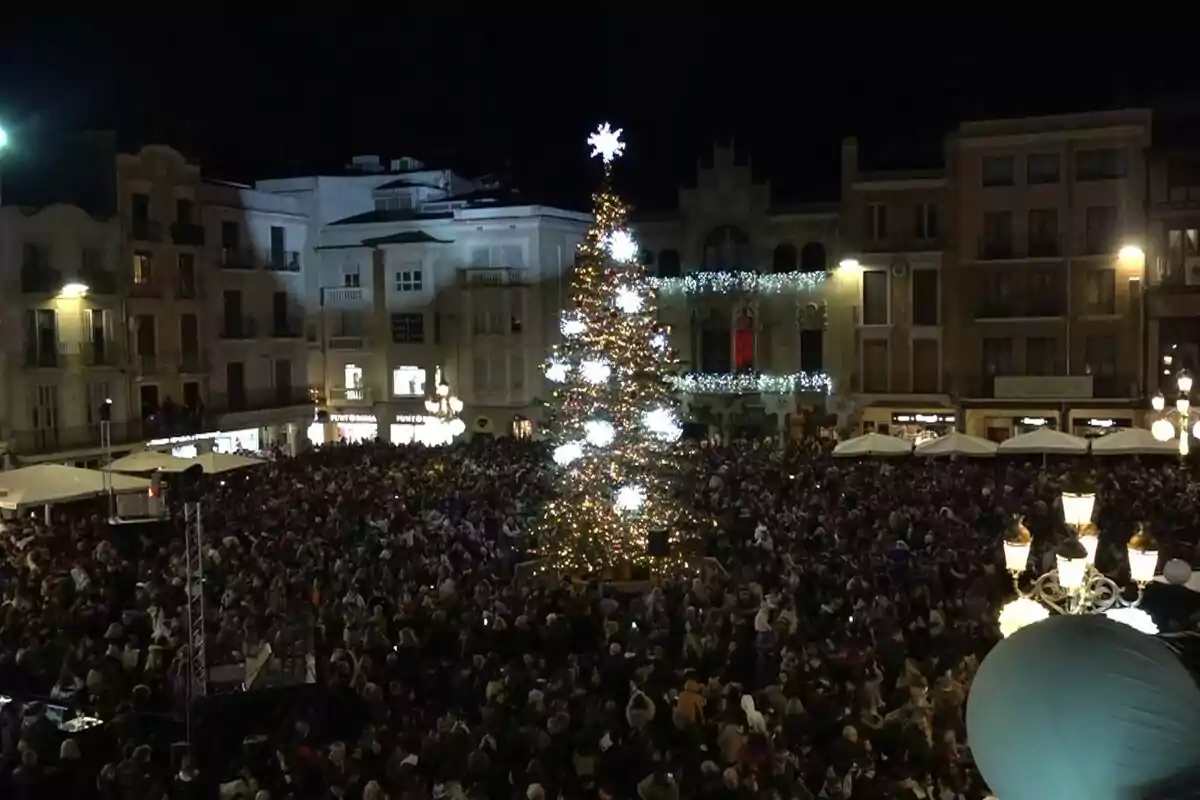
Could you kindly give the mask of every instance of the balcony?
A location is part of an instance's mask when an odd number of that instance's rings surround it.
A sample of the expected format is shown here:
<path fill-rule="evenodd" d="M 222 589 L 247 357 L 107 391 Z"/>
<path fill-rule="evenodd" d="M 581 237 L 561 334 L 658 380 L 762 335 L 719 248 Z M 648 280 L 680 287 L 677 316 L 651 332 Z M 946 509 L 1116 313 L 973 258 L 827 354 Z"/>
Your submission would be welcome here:
<path fill-rule="evenodd" d="M 1066 315 L 1065 304 L 1052 297 L 1042 297 L 1019 301 L 1002 301 L 986 299 L 980 302 L 975 311 L 975 320 L 1049 318 L 1058 318 Z"/>
<path fill-rule="evenodd" d="M 523 285 L 529 282 L 529 270 L 523 269 L 502 267 L 494 268 L 473 267 L 460 270 L 460 279 L 463 286 L 496 286 Z"/>
<path fill-rule="evenodd" d="M 40 347 L 35 343 L 26 344 L 24 363 L 25 368 L 57 368 L 63 366 L 63 355 L 61 351 L 61 345 L 56 342 L 51 345 L 47 344 Z"/>
<path fill-rule="evenodd" d="M 129 292 L 131 298 L 155 299 L 163 297 L 163 292 L 162 285 L 156 281 L 140 282 L 134 282 L 130 283 Z"/>
<path fill-rule="evenodd" d="M 977 257 L 982 260 L 1006 260 L 1016 258 L 1016 251 L 1012 241 L 998 240 L 992 240 L 990 241 L 982 240 L 978 242 Z"/>
<path fill-rule="evenodd" d="M 333 350 L 342 350 L 355 351 L 364 349 L 365 345 L 365 337 L 362 335 L 334 335 L 329 337 L 328 342 L 328 349 Z"/>
<path fill-rule="evenodd" d="M 193 223 L 177 222 L 172 224 L 170 229 L 173 242 L 177 245 L 184 246 L 203 246 L 205 242 L 205 231 L 203 226 Z"/>
<path fill-rule="evenodd" d="M 128 226 L 128 237 L 130 241 L 144 243 L 159 243 L 162 239 L 162 225 L 156 221 L 145 219 L 133 219 Z"/>
<path fill-rule="evenodd" d="M 226 247 L 221 249 L 220 260 L 220 264 L 221 268 L 229 270 L 253 270 L 256 266 L 256 260 L 254 252 L 248 249 Z"/>
<path fill-rule="evenodd" d="M 185 351 L 178 355 L 178 370 L 180 374 L 204 374 L 210 371 L 208 360 L 202 352 L 197 351 Z"/>
<path fill-rule="evenodd" d="M 97 340 L 84 343 L 81 350 L 83 362 L 87 367 L 115 367 L 120 366 L 121 362 L 119 347 L 116 341 L 110 340 Z"/>
<path fill-rule="evenodd" d="M 35 456 L 64 451 L 99 448 L 101 444 L 100 425 L 94 425 L 37 430 L 31 429 L 14 431 L 10 439 L 10 444 L 13 454 L 20 456 Z M 156 438 L 197 433 L 204 429 L 197 421 L 181 420 L 170 421 L 156 419 L 152 420 L 132 420 L 121 422 L 112 422 L 109 427 L 110 444 L 115 447 L 141 442 Z"/>
<path fill-rule="evenodd" d="M 246 340 L 258 338 L 257 322 L 254 318 L 243 316 L 226 316 L 223 321 L 220 334 L 220 338 L 228 340 Z"/>
<path fill-rule="evenodd" d="M 300 255 L 298 251 L 271 251 L 268 256 L 266 267 L 269 271 L 296 273 L 300 272 Z"/>
<path fill-rule="evenodd" d="M 225 394 L 209 394 L 207 409 L 210 414 L 220 414 L 291 407 L 313 404 L 309 387 L 281 386 L 279 387 L 266 387 L 229 392 Z"/>
<path fill-rule="evenodd" d="M 272 321 L 271 332 L 271 338 L 276 339 L 298 339 L 304 337 L 304 323 L 302 317 L 297 316 L 280 319 L 278 318 Z"/>
<path fill-rule="evenodd" d="M 138 374 L 144 376 L 156 375 L 161 373 L 164 369 L 166 360 L 160 353 L 154 352 L 148 352 L 144 353 L 136 353 L 135 362 Z"/>
<path fill-rule="evenodd" d="M 178 299 L 202 299 L 205 295 L 203 289 L 203 285 L 194 280 L 189 281 L 179 280 L 176 285 L 176 292 L 175 297 Z"/>
<path fill-rule="evenodd" d="M 64 277 L 61 271 L 37 264 L 24 264 L 21 269 L 21 293 L 38 295 L 49 294 L 57 294 L 62 290 L 64 283 Z"/>
<path fill-rule="evenodd" d="M 337 309 L 342 308 L 358 308 L 370 302 L 369 290 L 359 287 L 336 287 L 322 289 L 322 302 L 325 307 Z"/>
<path fill-rule="evenodd" d="M 103 269 L 85 269 L 80 274 L 80 282 L 88 286 L 88 294 L 93 295 L 116 295 L 118 291 L 118 282 L 117 275 L 114 271 Z"/>
<path fill-rule="evenodd" d="M 373 402 L 373 389 L 366 387 L 332 387 L 329 392 L 329 403 L 356 403 Z"/>

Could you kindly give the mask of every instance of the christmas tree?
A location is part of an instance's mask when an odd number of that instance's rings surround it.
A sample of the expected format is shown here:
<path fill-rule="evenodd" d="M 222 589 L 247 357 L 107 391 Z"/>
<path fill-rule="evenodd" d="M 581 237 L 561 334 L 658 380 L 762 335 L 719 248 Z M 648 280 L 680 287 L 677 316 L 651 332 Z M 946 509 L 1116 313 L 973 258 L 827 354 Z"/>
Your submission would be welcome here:
<path fill-rule="evenodd" d="M 626 567 L 676 567 L 687 561 L 686 540 L 695 532 L 695 522 L 678 497 L 676 482 L 681 473 L 681 427 L 674 399 L 665 378 L 677 365 L 664 328 L 655 320 L 656 296 L 647 279 L 637 243 L 625 225 L 628 209 L 612 189 L 613 163 L 625 151 L 620 132 L 605 124 L 589 137 L 593 157 L 599 157 L 604 167 L 603 183 L 593 197 L 594 221 L 579 248 L 571 279 L 572 299 L 561 320 L 562 343 L 554 349 L 544 366 L 546 376 L 555 386 L 549 430 L 557 471 L 555 494 L 542 513 L 538 545 L 544 568 L 575 574 L 611 574 Z"/>

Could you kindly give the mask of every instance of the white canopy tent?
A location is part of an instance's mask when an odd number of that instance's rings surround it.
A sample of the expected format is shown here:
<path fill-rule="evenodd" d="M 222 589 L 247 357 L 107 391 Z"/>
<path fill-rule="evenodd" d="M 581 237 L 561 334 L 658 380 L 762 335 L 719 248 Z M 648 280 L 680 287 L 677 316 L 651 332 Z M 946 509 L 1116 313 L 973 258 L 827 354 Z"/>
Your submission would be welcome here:
<path fill-rule="evenodd" d="M 219 474 L 264 464 L 265 460 L 232 454 L 211 452 L 186 460 L 188 467 L 199 464 L 206 474 Z"/>
<path fill-rule="evenodd" d="M 1091 451 L 1095 456 L 1141 455 L 1178 455 L 1178 442 L 1175 438 L 1165 442 L 1157 440 L 1150 431 L 1142 428 L 1126 428 L 1091 440 Z"/>
<path fill-rule="evenodd" d="M 151 483 L 147 480 L 120 474 L 108 474 L 98 471 L 53 464 L 42 464 L 0 473 L 0 508 L 14 510 L 92 498 L 107 493 L 110 489 L 116 493 L 147 491 Z"/>
<path fill-rule="evenodd" d="M 1043 427 L 1029 433 L 1016 436 L 1000 443 L 997 451 L 998 455 L 1084 455 L 1088 450 L 1089 440 L 1052 429 Z"/>
<path fill-rule="evenodd" d="M 193 465 L 193 460 L 153 451 L 142 451 L 124 456 L 103 467 L 105 471 L 124 473 L 142 473 L 159 471 L 168 472 L 180 472 Z"/>
<path fill-rule="evenodd" d="M 900 438 L 878 433 L 868 433 L 842 442 L 837 445 L 833 452 L 833 457 L 896 456 L 906 455 L 912 452 L 912 444 Z"/>
<path fill-rule="evenodd" d="M 997 443 L 978 437 L 959 432 L 952 433 L 924 442 L 916 447 L 914 454 L 921 456 L 946 456 L 989 457 L 995 455 L 998 447 Z"/>

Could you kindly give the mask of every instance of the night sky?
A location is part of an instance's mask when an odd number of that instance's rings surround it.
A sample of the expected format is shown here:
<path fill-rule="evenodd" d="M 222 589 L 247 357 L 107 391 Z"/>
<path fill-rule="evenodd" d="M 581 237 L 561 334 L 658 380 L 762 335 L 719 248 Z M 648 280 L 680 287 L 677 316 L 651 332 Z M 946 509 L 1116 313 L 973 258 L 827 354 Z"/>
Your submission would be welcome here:
<path fill-rule="evenodd" d="M 1073 19 L 1059 31 L 1030 19 L 1004 32 L 982 12 L 959 30 L 946 19 L 885 18 L 864 5 L 845 20 L 818 11 L 782 12 L 783 6 L 744 2 L 731 6 L 605 3 L 598 12 L 533 5 L 526 12 L 501 14 L 480 3 L 455 5 L 456 10 L 401 13 L 400 8 L 448 8 L 448 2 L 366 5 L 356 14 L 325 10 L 335 3 L 291 3 L 276 14 L 245 10 L 256 5 L 216 2 L 187 11 L 154 5 L 136 17 L 124 13 L 35 19 L 7 11 L 0 27 L 0 117 L 20 146 L 35 146 L 38 136 L 91 127 L 115 128 L 126 146 L 162 141 L 201 157 L 207 175 L 237 180 L 335 169 L 355 153 L 407 154 L 450 163 L 470 172 L 506 173 L 527 192 L 547 201 L 582 203 L 595 178 L 582 138 L 601 119 L 624 128 L 629 150 L 620 175 L 623 189 L 644 208 L 667 207 L 715 138 L 735 140 L 783 201 L 837 200 L 838 142 L 846 135 L 860 136 L 869 157 L 873 144 L 933 141 L 958 118 L 1066 111 L 1146 103 L 1191 87 L 1196 47 L 1168 42 L 1162 28 L 1144 37 L 1122 22 L 1122 49 L 1104 31 L 1111 21 Z M 625 12 L 625 8 L 679 9 L 680 14 Z"/>

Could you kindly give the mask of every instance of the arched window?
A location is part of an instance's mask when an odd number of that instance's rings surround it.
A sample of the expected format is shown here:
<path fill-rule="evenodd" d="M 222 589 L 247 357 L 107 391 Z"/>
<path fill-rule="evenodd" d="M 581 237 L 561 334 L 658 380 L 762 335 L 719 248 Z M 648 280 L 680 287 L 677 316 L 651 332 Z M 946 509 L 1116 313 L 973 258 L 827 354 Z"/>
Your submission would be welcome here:
<path fill-rule="evenodd" d="M 681 276 L 681 261 L 679 251 L 672 249 L 665 249 L 660 252 L 658 256 L 658 263 L 657 276 L 663 278 L 677 278 Z"/>
<path fill-rule="evenodd" d="M 827 270 L 827 261 L 826 250 L 823 244 L 816 242 L 809 242 L 802 247 L 800 258 L 800 270 L 803 272 L 822 272 Z"/>
<path fill-rule="evenodd" d="M 797 253 L 794 245 L 785 242 L 780 244 L 774 249 L 773 256 L 773 272 L 778 273 L 794 272 L 797 268 Z"/>

